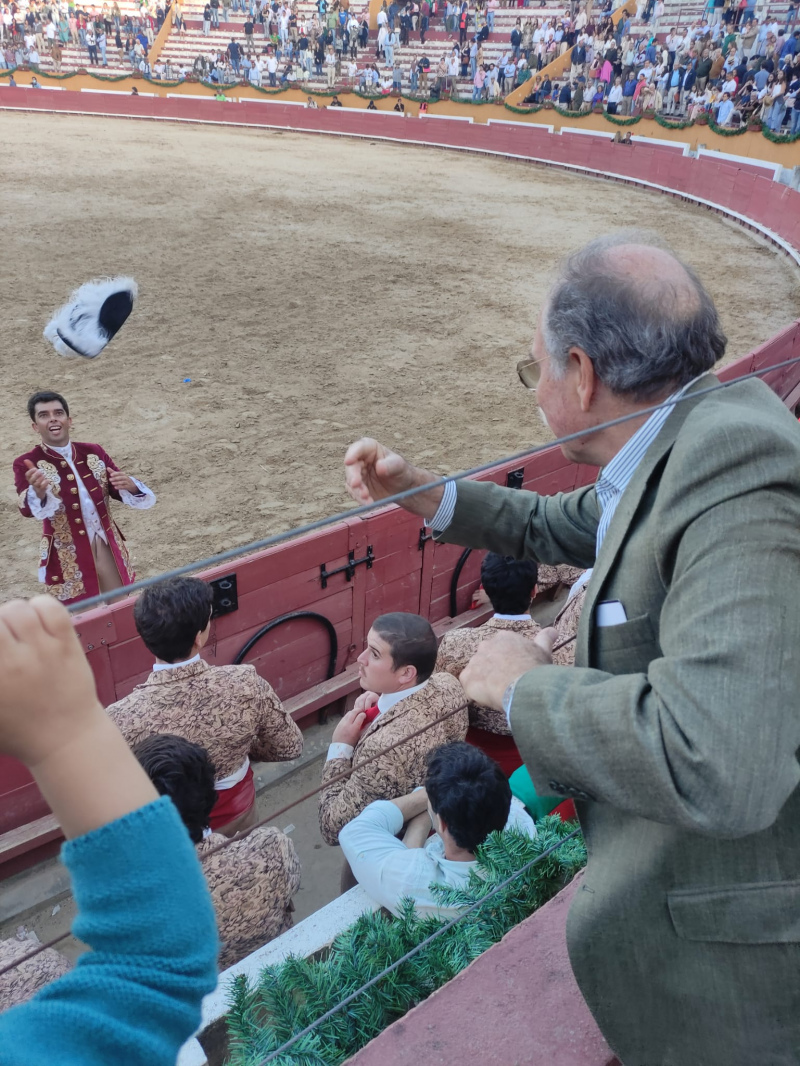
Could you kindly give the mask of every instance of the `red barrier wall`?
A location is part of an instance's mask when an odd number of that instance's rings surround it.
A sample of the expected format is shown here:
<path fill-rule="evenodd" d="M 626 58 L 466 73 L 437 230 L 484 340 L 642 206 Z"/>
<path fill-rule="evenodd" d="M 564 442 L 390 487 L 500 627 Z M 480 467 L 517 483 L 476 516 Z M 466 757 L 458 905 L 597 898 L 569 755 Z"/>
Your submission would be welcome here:
<path fill-rule="evenodd" d="M 215 122 L 233 121 L 321 132 L 362 135 L 527 157 L 539 162 L 579 164 L 598 174 L 661 184 L 676 192 L 697 195 L 758 221 L 800 249 L 800 194 L 753 172 L 755 168 L 703 158 L 695 161 L 649 145 L 623 148 L 593 137 L 551 134 L 540 127 L 484 126 L 430 119 L 417 120 L 351 110 L 309 110 L 288 104 L 132 97 L 109 93 L 75 93 L 0 87 L 0 106 Z M 290 611 L 313 610 L 325 615 L 335 627 L 339 643 L 337 673 L 343 671 L 361 651 L 371 620 L 388 609 L 420 612 L 436 622 L 449 616 L 450 582 L 462 549 L 420 540 L 422 522 L 393 507 L 364 519 L 352 520 L 202 575 L 208 579 L 236 572 L 238 582 L 239 610 L 216 620 L 212 638 L 204 656 L 211 663 L 230 663 L 243 644 L 267 621 Z M 105 705 L 126 694 L 147 675 L 152 661 L 135 634 L 130 601 L 80 614 L 75 621 Z M 285 624 L 262 641 L 248 658 L 286 700 L 324 680 L 330 651 L 326 631 L 314 621 L 300 620 Z M 0 835 L 48 813 L 45 804 L 25 770 L 11 760 L 0 757 Z M 499 466 L 491 478 L 503 482 L 509 469 L 525 467 L 525 487 L 546 493 L 573 488 L 590 480 L 594 472 L 568 464 L 558 449 L 549 449 L 531 460 Z M 795 324 L 722 373 L 725 378 L 800 354 L 800 327 Z M 466 610 L 478 577 L 478 552 L 464 566 L 458 583 L 457 612 Z M 351 551 L 358 560 L 366 555 L 371 546 L 374 566 L 357 565 L 349 582 L 341 572 L 321 588 L 320 569 L 344 566 Z M 800 371 L 794 367 L 766 378 L 783 399 L 793 397 Z"/>

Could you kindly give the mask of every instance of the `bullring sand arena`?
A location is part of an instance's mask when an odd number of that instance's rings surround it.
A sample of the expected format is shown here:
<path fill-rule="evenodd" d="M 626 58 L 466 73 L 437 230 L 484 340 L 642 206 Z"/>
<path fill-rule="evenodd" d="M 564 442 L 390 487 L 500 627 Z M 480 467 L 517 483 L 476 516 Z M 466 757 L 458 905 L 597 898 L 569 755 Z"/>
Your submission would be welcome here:
<path fill-rule="evenodd" d="M 375 435 L 432 469 L 449 472 L 506 455 L 547 439 L 531 394 L 516 385 L 515 364 L 527 351 L 552 269 L 563 253 L 619 226 L 648 227 L 663 235 L 697 269 L 720 307 L 730 358 L 742 356 L 800 315 L 800 274 L 770 246 L 721 217 L 653 193 L 509 161 L 333 137 L 56 116 L 4 113 L 2 120 L 3 253 L 2 448 L 5 466 L 2 599 L 34 593 L 40 524 L 19 518 L 10 470 L 13 458 L 33 445 L 24 402 L 35 389 L 53 388 L 67 395 L 75 420 L 73 439 L 101 442 L 126 472 L 142 477 L 160 497 L 154 510 L 121 516 L 141 577 L 346 508 L 341 459 L 348 443 L 362 434 Z M 59 358 L 40 335 L 50 314 L 83 280 L 118 273 L 130 274 L 140 283 L 140 301 L 120 336 L 94 362 Z"/>

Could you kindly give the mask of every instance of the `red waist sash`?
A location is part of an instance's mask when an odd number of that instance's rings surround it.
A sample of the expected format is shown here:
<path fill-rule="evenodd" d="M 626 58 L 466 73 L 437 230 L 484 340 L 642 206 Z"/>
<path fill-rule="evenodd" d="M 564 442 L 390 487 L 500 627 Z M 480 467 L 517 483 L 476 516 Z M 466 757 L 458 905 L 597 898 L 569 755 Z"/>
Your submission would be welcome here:
<path fill-rule="evenodd" d="M 243 779 L 231 788 L 217 791 L 217 799 L 210 816 L 209 825 L 213 831 L 223 827 L 248 810 L 255 804 L 256 794 L 252 766 L 250 766 Z"/>
<path fill-rule="evenodd" d="M 466 741 L 479 748 L 500 765 L 506 777 L 510 777 L 512 773 L 522 765 L 523 761 L 512 736 L 492 733 L 485 730 L 470 726 L 466 736 Z"/>

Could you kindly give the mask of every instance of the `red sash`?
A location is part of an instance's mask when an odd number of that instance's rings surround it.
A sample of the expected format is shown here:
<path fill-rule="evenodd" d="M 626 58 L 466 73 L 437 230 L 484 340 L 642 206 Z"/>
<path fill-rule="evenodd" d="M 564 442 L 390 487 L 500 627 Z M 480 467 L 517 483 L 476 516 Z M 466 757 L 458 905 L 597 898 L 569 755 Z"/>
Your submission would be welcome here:
<path fill-rule="evenodd" d="M 256 796 L 253 771 L 250 765 L 244 778 L 230 789 L 218 790 L 216 802 L 212 810 L 209 821 L 210 828 L 214 831 L 226 825 L 250 809 L 255 803 Z"/>
<path fill-rule="evenodd" d="M 466 741 L 482 750 L 491 758 L 500 765 L 506 777 L 510 777 L 512 773 L 522 765 L 523 761 L 512 736 L 492 733 L 485 730 L 470 726 L 466 736 Z"/>

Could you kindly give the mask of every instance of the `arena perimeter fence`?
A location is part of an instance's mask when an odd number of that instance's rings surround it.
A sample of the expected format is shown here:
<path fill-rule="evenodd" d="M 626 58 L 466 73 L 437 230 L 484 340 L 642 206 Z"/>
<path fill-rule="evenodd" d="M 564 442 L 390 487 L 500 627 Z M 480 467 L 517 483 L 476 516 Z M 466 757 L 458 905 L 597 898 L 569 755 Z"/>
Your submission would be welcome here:
<path fill-rule="evenodd" d="M 98 596 L 69 608 L 71 613 L 108 602 L 168 579 L 208 568 L 263 548 L 279 544 L 299 535 L 315 531 L 345 519 L 360 517 L 380 507 L 399 503 L 429 489 L 486 472 L 501 464 L 532 457 L 548 448 L 591 436 L 607 429 L 682 403 L 720 391 L 736 383 L 769 374 L 799 364 L 798 356 L 685 395 L 600 424 L 588 430 L 563 436 L 552 442 L 437 480 L 426 485 L 409 489 L 382 500 L 360 506 L 222 553 Z M 238 837 L 228 840 L 205 853 L 203 861 L 279 817 L 331 785 L 349 777 L 356 769 L 360 769 L 466 708 L 465 702 L 372 756 L 353 765 L 349 769 L 270 814 Z M 489 894 L 437 931 L 402 958 L 373 979 L 265 1059 L 260 1066 L 265 1066 L 295 1042 L 374 984 L 493 895 L 580 831 L 576 830 L 556 845 L 523 867 Z M 44 943 L 0 969 L 1 977 L 48 949 L 56 946 L 72 935 L 71 931 Z M 574 637 L 555 644 L 554 651 L 570 643 Z"/>

